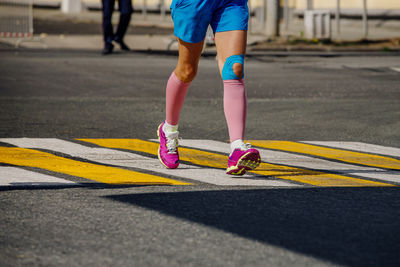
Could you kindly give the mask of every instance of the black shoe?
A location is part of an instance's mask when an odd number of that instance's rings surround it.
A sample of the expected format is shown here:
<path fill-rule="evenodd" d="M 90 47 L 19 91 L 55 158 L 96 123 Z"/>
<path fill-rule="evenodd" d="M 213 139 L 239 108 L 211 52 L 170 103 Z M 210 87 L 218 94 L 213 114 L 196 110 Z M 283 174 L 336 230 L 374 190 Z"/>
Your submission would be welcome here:
<path fill-rule="evenodd" d="M 102 55 L 104 55 L 111 54 L 113 51 L 114 45 L 110 43 L 107 43 L 102 51 Z"/>
<path fill-rule="evenodd" d="M 121 50 L 128 51 L 130 51 L 130 49 L 123 41 L 118 39 L 114 39 L 114 41 L 120 45 Z"/>

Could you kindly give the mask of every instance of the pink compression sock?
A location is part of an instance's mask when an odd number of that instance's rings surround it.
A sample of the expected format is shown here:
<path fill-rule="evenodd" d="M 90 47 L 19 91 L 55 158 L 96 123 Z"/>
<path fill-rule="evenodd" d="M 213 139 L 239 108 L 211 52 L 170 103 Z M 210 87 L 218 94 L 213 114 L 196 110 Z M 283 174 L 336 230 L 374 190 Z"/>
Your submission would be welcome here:
<path fill-rule="evenodd" d="M 224 80 L 224 109 L 226 120 L 228 125 L 230 140 L 232 142 L 238 139 L 244 139 L 245 125 L 246 119 L 247 105 L 246 92 L 243 78 L 238 80 Z"/>
<path fill-rule="evenodd" d="M 180 112 L 184 102 L 188 89 L 190 82 L 185 83 L 179 80 L 173 71 L 167 83 L 166 92 L 166 121 L 171 125 L 176 125 L 178 124 Z"/>

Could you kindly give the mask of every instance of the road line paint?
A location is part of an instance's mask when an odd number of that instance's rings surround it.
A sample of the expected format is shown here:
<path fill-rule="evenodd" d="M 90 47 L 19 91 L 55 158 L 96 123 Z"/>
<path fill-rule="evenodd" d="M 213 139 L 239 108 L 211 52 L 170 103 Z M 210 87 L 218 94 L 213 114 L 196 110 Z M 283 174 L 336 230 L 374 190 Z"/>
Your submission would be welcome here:
<path fill-rule="evenodd" d="M 392 67 L 391 69 L 395 71 L 400 72 L 400 67 Z"/>
<path fill-rule="evenodd" d="M 287 141 L 252 140 L 251 143 L 255 146 L 265 148 L 298 153 L 317 156 L 329 159 L 332 159 L 348 163 L 357 164 L 374 167 L 387 169 L 400 170 L 400 160 L 392 158 L 381 156 L 337 149 L 329 148 L 306 144 Z"/>
<path fill-rule="evenodd" d="M 400 172 L 396 171 L 348 164 L 331 161 L 302 155 L 279 151 L 259 149 L 260 154 L 263 161 L 268 163 L 284 165 L 301 168 L 314 169 L 319 171 L 334 172 L 346 175 L 356 176 L 380 180 L 386 182 L 393 182 L 400 183 Z M 196 147 L 199 149 L 208 149 L 212 148 L 213 151 L 222 152 L 229 151 L 230 145 L 226 143 L 208 140 L 186 140 L 186 139 L 181 142 L 182 145 L 192 147 Z"/>
<path fill-rule="evenodd" d="M 335 148 L 339 148 L 343 149 L 352 150 L 368 153 L 384 155 L 389 156 L 400 157 L 400 148 L 397 148 L 377 145 L 365 143 L 357 142 L 343 142 L 321 141 L 302 141 L 302 143 L 306 143 L 316 145 L 326 146 Z"/>
<path fill-rule="evenodd" d="M 34 167 L 84 178 L 108 184 L 126 184 L 149 185 L 187 185 L 187 183 L 143 173 L 112 167 L 105 166 L 73 160 L 57 156 L 47 153 L 30 149 L 15 147 L 0 147 L 0 162 L 19 166 Z"/>
<path fill-rule="evenodd" d="M 249 172 L 251 173 L 266 176 L 270 176 L 286 180 L 294 181 L 306 184 L 321 186 L 391 186 L 393 185 L 378 182 L 370 181 L 333 174 L 297 168 L 283 166 L 265 163 L 261 163 L 259 168 L 255 171 Z M 80 140 L 96 144 L 105 147 L 123 149 L 148 153 L 150 154 L 157 155 L 158 144 L 157 143 L 136 139 L 77 139 Z M 198 165 L 216 168 L 225 169 L 228 157 L 224 155 L 188 148 L 184 147 L 180 147 L 179 150 L 181 160 L 190 162 Z M 185 144 L 185 140 L 182 140 L 181 144 Z"/>
<path fill-rule="evenodd" d="M 299 182 L 320 186 L 391 186 L 389 184 L 371 181 L 329 173 L 294 167 L 283 166 L 278 162 L 279 165 L 268 163 L 261 163 L 260 167 L 256 169 L 253 173 L 265 175 L 271 175 L 268 173 L 272 170 L 278 173 L 272 175 L 282 179 L 288 179 Z M 229 144 L 215 141 L 203 140 L 182 140 L 181 145 L 186 146 L 195 147 L 201 149 L 206 149 L 224 153 L 223 152 L 231 150 Z M 261 161 L 265 162 L 264 157 Z"/>
<path fill-rule="evenodd" d="M 0 186 L 54 186 L 73 185 L 77 185 L 74 182 L 67 180 L 39 173 L 26 170 L 20 168 L 12 167 L 0 166 Z"/>
<path fill-rule="evenodd" d="M 161 165 L 158 159 L 156 159 L 132 153 L 104 148 L 94 148 L 58 139 L 10 138 L 12 139 L 0 139 L 0 141 L 12 144 L 20 147 L 29 148 L 46 149 L 59 152 L 73 156 L 105 164 L 126 167 L 132 167 L 178 177 L 195 180 L 207 183 L 218 185 L 239 186 L 237 185 L 256 186 L 269 186 L 280 187 L 297 186 L 291 183 L 283 181 L 275 180 L 236 179 L 233 179 L 224 173 L 226 171 L 181 164 L 178 170 L 170 170 Z"/>

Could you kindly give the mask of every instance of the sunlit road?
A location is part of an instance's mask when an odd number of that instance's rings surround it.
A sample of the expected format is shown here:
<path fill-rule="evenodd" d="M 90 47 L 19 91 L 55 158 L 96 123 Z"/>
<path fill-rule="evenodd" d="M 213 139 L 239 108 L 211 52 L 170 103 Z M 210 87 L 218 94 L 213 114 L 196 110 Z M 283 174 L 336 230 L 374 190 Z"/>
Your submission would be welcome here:
<path fill-rule="evenodd" d="M 94 52 L 48 51 L 16 51 L 0 50 L 0 264 L 4 266 L 212 266 L 398 266 L 400 262 L 400 196 L 398 187 L 400 183 L 400 62 L 397 56 L 362 57 L 281 57 L 249 55 L 245 67 L 248 102 L 247 138 L 260 150 L 263 162 L 257 170 L 239 178 L 233 178 L 223 174 L 229 149 L 222 105 L 222 85 L 213 56 L 202 57 L 198 76 L 191 86 L 180 121 L 182 163 L 178 170 L 167 170 L 158 163 L 156 130 L 163 117 L 165 83 L 176 62 L 176 56 L 130 53 L 102 57 Z"/>

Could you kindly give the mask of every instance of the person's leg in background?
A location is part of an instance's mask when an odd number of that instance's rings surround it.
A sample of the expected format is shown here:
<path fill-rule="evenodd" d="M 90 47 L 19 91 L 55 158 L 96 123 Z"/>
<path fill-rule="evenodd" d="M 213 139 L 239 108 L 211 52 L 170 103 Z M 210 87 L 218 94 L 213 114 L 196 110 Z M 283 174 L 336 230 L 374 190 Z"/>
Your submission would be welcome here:
<path fill-rule="evenodd" d="M 130 50 L 123 40 L 125 34 L 129 26 L 130 21 L 133 10 L 131 0 L 119 0 L 118 2 L 120 14 L 119 24 L 118 25 L 117 30 L 114 37 L 114 41 L 118 43 L 120 46 L 122 50 L 128 51 Z"/>
<path fill-rule="evenodd" d="M 103 28 L 104 46 L 102 53 L 104 55 L 112 53 L 114 47 L 112 43 L 114 35 L 113 32 L 112 20 L 112 16 L 114 9 L 115 0 L 102 0 L 102 24 Z"/>

